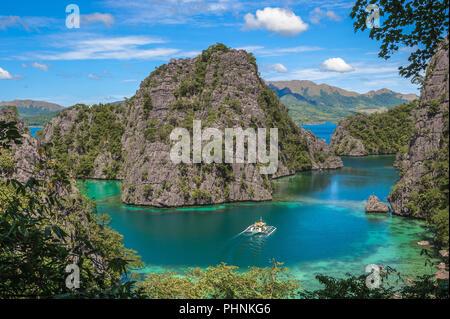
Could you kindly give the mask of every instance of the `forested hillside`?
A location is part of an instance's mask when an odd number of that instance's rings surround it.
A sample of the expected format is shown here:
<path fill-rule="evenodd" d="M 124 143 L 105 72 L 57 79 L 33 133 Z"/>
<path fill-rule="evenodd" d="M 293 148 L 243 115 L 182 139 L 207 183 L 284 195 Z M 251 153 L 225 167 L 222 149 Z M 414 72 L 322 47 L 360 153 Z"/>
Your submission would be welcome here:
<path fill-rule="evenodd" d="M 403 103 L 407 103 L 417 98 L 416 94 L 402 94 L 386 89 L 382 89 L 361 94 L 325 84 L 317 84 L 311 81 L 302 80 L 304 81 L 292 80 L 294 81 L 287 81 L 269 82 L 269 86 L 275 91 L 280 99 L 289 108 L 289 113 L 298 124 L 316 122 L 334 122 L 336 123 L 345 117 L 357 112 L 369 114 L 377 112 L 382 112 L 392 107 Z"/>
<path fill-rule="evenodd" d="M 330 143 L 330 147 L 334 150 L 336 154 L 342 155 L 358 156 L 376 154 L 394 154 L 408 143 L 415 130 L 413 121 L 411 117 L 413 112 L 417 107 L 417 102 L 414 101 L 407 104 L 401 104 L 385 112 L 367 115 L 358 113 L 350 116 L 341 121 L 333 134 Z"/>

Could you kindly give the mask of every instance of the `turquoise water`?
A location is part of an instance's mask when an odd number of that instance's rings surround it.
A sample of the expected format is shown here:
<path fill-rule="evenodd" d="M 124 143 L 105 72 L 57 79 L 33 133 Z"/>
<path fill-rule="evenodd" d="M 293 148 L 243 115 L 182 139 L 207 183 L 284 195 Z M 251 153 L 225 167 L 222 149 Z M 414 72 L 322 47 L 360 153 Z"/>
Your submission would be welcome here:
<path fill-rule="evenodd" d="M 30 132 L 31 136 L 35 137 L 37 132 L 38 131 L 42 129 L 44 127 L 30 127 Z"/>
<path fill-rule="evenodd" d="M 328 144 L 330 143 L 331 136 L 338 125 L 334 123 L 327 122 L 322 124 L 306 125 L 302 125 L 303 128 L 312 132 L 320 139 L 325 139 Z"/>
<path fill-rule="evenodd" d="M 215 265 L 223 261 L 240 267 L 253 266 L 267 266 L 272 258 L 285 263 L 305 288 L 313 288 L 317 286 L 314 276 L 319 273 L 341 276 L 348 272 L 356 274 L 362 274 L 367 264 L 390 265 L 405 273 L 420 274 L 432 271 L 425 268 L 417 242 L 428 237 L 422 222 L 389 215 L 368 215 L 364 213 L 364 201 L 373 193 L 385 201 L 397 175 L 392 165 L 394 156 L 374 156 L 361 158 L 344 158 L 344 168 L 340 170 L 304 172 L 291 177 L 286 177 L 275 181 L 274 202 L 231 204 L 192 208 L 166 209 L 127 206 L 120 203 L 120 181 L 87 181 L 86 185 L 89 196 L 97 201 L 99 212 L 112 216 L 111 226 L 124 236 L 125 245 L 138 251 L 147 267 L 141 271 L 181 270 L 187 267 Z M 269 238 L 239 235 L 247 226 L 261 217 L 270 225 L 278 228 Z"/>

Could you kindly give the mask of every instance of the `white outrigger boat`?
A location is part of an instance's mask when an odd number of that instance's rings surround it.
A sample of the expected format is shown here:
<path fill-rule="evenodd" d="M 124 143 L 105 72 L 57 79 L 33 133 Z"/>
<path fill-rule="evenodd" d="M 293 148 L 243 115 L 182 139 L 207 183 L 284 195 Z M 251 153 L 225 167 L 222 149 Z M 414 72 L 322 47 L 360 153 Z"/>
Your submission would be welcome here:
<path fill-rule="evenodd" d="M 242 232 L 245 233 L 253 235 L 258 234 L 259 234 L 268 236 L 273 233 L 276 229 L 276 227 L 272 226 L 268 226 L 262 219 L 260 216 L 260 221 L 250 225 Z"/>

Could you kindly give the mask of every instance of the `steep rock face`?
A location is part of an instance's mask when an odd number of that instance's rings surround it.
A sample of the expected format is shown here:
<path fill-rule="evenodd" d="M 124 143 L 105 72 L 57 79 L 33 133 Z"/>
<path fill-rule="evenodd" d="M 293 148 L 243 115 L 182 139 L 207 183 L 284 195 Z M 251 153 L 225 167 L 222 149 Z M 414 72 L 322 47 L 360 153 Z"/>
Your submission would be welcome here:
<path fill-rule="evenodd" d="M 242 201 L 253 201 L 270 200 L 272 191 L 270 177 L 260 174 L 257 164 L 175 164 L 171 162 L 169 154 L 171 146 L 167 137 L 173 127 L 183 127 L 192 132 L 192 120 L 202 120 L 202 128 L 209 127 L 219 128 L 222 132 L 225 128 L 241 127 L 244 129 L 248 127 L 277 127 L 279 131 L 279 157 L 278 170 L 272 177 L 285 176 L 304 169 L 341 167 L 342 163 L 324 147 L 325 152 L 316 152 L 321 158 L 315 157 L 312 146 L 315 142 L 311 136 L 298 128 L 288 116 L 287 111 L 257 73 L 257 66 L 244 50 L 231 50 L 215 46 L 205 51 L 195 59 L 173 60 L 167 65 L 160 67 L 141 83 L 140 89 L 128 103 L 130 113 L 124 143 L 127 172 L 123 182 L 122 200 L 127 203 L 156 206 L 177 206 Z"/>
<path fill-rule="evenodd" d="M 369 198 L 365 207 L 365 211 L 368 213 L 389 213 L 390 211 L 389 206 L 386 204 L 380 201 L 378 197 L 372 194 Z"/>
<path fill-rule="evenodd" d="M 52 119 L 38 135 L 43 144 L 49 146 L 50 153 L 55 160 L 68 169 L 77 177 L 87 177 L 97 179 L 119 179 L 123 178 L 122 161 L 122 135 L 124 131 L 123 121 L 125 109 L 122 105 L 97 105 L 90 107 L 80 104 L 64 110 L 56 117 Z"/>
<path fill-rule="evenodd" d="M 406 104 L 401 104 L 392 108 L 385 112 L 370 114 L 371 115 L 356 113 L 340 121 L 338 126 L 333 134 L 330 142 L 330 146 L 338 156 L 356 156 L 386 154 L 395 154 L 410 140 L 414 132 L 414 122 L 412 118 L 413 113 L 417 107 L 417 100 Z"/>
<path fill-rule="evenodd" d="M 340 121 L 332 136 L 330 140 L 330 147 L 337 155 L 342 156 L 360 156 L 367 155 L 367 152 L 361 140 L 356 138 L 351 135 L 347 128 L 351 119 L 346 118 Z"/>
<path fill-rule="evenodd" d="M 428 209 L 442 209 L 436 202 L 430 207 L 426 208 L 422 202 L 427 199 L 420 196 L 431 197 L 430 194 L 424 194 L 429 190 L 437 186 L 439 178 L 446 178 L 447 188 L 448 186 L 448 119 L 449 93 L 448 89 L 449 81 L 449 69 L 448 36 L 439 46 L 437 52 L 431 60 L 427 69 L 426 78 L 420 97 L 420 105 L 414 116 L 416 131 L 405 150 L 397 154 L 396 166 L 400 171 L 401 177 L 388 199 L 395 214 L 423 218 L 429 217 L 431 213 Z M 440 169 L 434 164 L 445 161 L 442 156 L 447 157 L 447 176 L 441 176 Z M 447 194 L 447 238 L 448 242 L 448 192 Z"/>
<path fill-rule="evenodd" d="M 343 163 L 340 157 L 334 155 L 333 151 L 328 145 L 325 140 L 321 139 L 314 135 L 311 131 L 300 128 L 301 134 L 305 135 L 309 154 L 311 158 L 314 158 L 318 160 L 312 162 L 312 166 L 311 168 L 315 170 L 320 169 L 334 169 L 342 167 Z"/>
<path fill-rule="evenodd" d="M 271 179 L 292 174 L 300 170 L 337 168 L 342 166 L 342 161 L 331 152 L 327 145 L 305 130 L 298 128 L 289 116 L 287 110 L 259 76 L 254 57 L 242 50 L 231 50 L 220 44 L 211 47 L 196 58 L 172 60 L 154 71 L 141 84 L 135 95 L 120 106 L 104 106 L 116 110 L 111 118 L 124 128 L 120 138 L 122 168 L 117 178 L 122 179 L 122 201 L 131 204 L 165 207 L 208 204 L 241 201 L 255 201 L 270 200 L 272 196 Z M 216 128 L 223 132 L 225 128 L 268 128 L 278 128 L 278 170 L 272 175 L 262 175 L 259 170 L 264 164 L 247 163 L 248 156 L 245 150 L 245 163 L 172 163 L 169 152 L 175 143 L 168 137 L 175 127 L 185 128 L 190 134 L 192 148 L 193 120 L 201 121 L 202 129 Z M 57 140 L 71 140 L 67 137 L 70 130 L 77 136 L 78 127 L 73 128 L 76 115 L 64 118 L 65 110 L 45 128 L 43 138 L 46 143 L 52 142 L 55 150 L 63 144 L 72 152 L 76 166 L 80 163 L 80 149 L 88 153 L 84 140 L 93 138 L 85 136 L 75 147 Z M 85 177 L 105 178 L 100 167 L 111 159 L 104 151 L 91 152 L 90 163 L 94 163 Z M 54 134 L 54 126 L 60 127 L 59 137 Z M 114 142 L 114 136 L 106 139 L 108 145 Z M 92 117 L 91 124 L 96 123 L 97 119 Z M 210 141 L 204 140 L 202 147 Z M 248 149 L 247 143 L 243 146 Z"/>
<path fill-rule="evenodd" d="M 10 109 L 5 108 L 0 110 L 0 121 L 9 122 L 17 122 L 16 126 L 19 132 L 22 136 L 20 145 L 12 144 L 10 149 L 0 149 L 1 161 L 2 163 L 0 167 L 0 178 L 4 178 L 15 179 L 22 183 L 26 182 L 31 176 L 37 176 L 34 172 L 39 159 L 39 155 L 38 151 L 39 145 L 38 141 L 29 134 L 30 133 L 29 129 L 23 121 L 24 120 L 19 119 L 14 111 Z"/>

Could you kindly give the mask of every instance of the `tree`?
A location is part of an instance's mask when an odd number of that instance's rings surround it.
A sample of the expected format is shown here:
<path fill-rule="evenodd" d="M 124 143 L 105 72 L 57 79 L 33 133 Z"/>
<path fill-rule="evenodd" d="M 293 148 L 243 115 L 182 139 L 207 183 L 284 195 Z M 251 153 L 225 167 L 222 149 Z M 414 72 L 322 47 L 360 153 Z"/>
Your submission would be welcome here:
<path fill-rule="evenodd" d="M 421 73 L 426 67 L 429 60 L 435 52 L 438 45 L 445 36 L 448 36 L 449 28 L 449 0 L 443 0 L 358 0 L 351 11 L 350 18 L 355 19 L 354 26 L 355 32 L 359 31 L 363 31 L 367 29 L 366 20 L 370 13 L 366 11 L 366 7 L 370 4 L 378 5 L 380 14 L 380 27 L 375 27 L 370 30 L 369 38 L 381 41 L 379 57 L 389 59 L 393 53 L 403 47 L 407 47 L 413 50 L 408 59 L 409 65 L 399 67 L 399 72 L 402 77 L 411 78 L 413 83 L 421 83 L 423 79 Z"/>
<path fill-rule="evenodd" d="M 74 183 L 57 163 L 46 160 L 44 155 L 37 164 L 36 170 L 45 173 L 45 177 L 41 179 L 32 177 L 24 184 L 12 178 L 0 179 L 0 298 L 43 298 L 66 297 L 134 297 L 132 290 L 133 284 L 131 280 L 123 282 L 123 278 L 127 278 L 134 266 L 143 266 L 135 252 L 124 247 L 122 241 L 122 236 L 107 226 L 108 219 L 96 212 L 95 207 L 81 192 L 74 190 Z M 19 145 L 23 142 L 15 121 L 8 122 L 0 121 L 0 150 L 12 151 L 14 144 Z M 77 264 L 80 269 L 80 290 L 69 290 L 65 284 L 67 264 Z"/>

